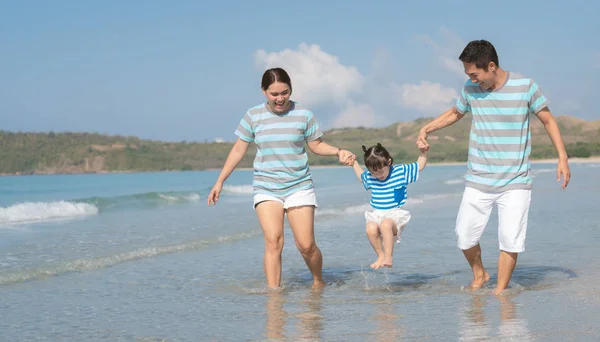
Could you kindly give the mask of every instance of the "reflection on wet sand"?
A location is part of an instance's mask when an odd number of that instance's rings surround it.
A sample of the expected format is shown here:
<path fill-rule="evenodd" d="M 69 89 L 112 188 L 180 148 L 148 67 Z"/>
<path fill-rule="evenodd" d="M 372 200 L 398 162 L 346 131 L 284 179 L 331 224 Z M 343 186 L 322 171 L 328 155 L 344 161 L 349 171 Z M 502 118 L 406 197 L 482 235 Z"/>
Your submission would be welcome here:
<path fill-rule="evenodd" d="M 466 306 L 461 318 L 459 335 L 461 341 L 479 341 L 497 338 L 511 340 L 527 341 L 532 338 L 527 326 L 527 322 L 523 319 L 518 317 L 518 311 L 515 303 L 509 295 L 492 296 L 494 295 L 485 296 L 473 295 L 471 304 Z M 486 318 L 485 313 L 486 304 L 495 300 L 499 301 L 499 325 L 497 329 L 497 336 L 492 336 L 492 329 Z"/>
<path fill-rule="evenodd" d="M 479 341 L 487 339 L 490 337 L 490 328 L 486 319 L 484 310 L 486 297 L 478 296 L 474 295 L 472 298 L 471 305 L 467 304 L 461 318 L 459 336 L 459 341 Z"/>
<path fill-rule="evenodd" d="M 399 320 L 400 316 L 396 313 L 397 303 L 387 299 L 377 300 L 377 306 L 375 310 L 375 314 L 371 320 L 375 321 L 371 323 L 375 328 L 371 334 L 375 341 L 402 341 L 402 331 Z"/>
<path fill-rule="evenodd" d="M 312 289 L 300 304 L 301 308 L 301 312 L 297 314 L 300 336 L 298 337 L 302 340 L 321 340 L 321 336 L 324 326 L 322 311 L 322 300 L 323 288 L 319 289 Z"/>
<path fill-rule="evenodd" d="M 265 337 L 269 340 L 295 340 L 299 339 L 304 340 L 321 340 L 324 327 L 322 311 L 322 299 L 323 289 L 312 289 L 306 296 L 299 298 L 298 306 L 299 312 L 293 315 L 297 320 L 299 337 L 290 336 L 291 330 L 288 325 L 288 319 L 290 315 L 284 308 L 285 304 L 290 304 L 289 299 L 283 292 L 275 292 L 269 293 L 266 305 L 266 316 Z"/>
<path fill-rule="evenodd" d="M 511 340 L 527 341 L 531 340 L 531 334 L 527 326 L 527 322 L 523 319 L 518 317 L 518 310 L 513 300 L 508 296 L 497 296 L 497 298 L 500 302 L 500 325 L 498 329 L 498 337 Z"/>
<path fill-rule="evenodd" d="M 285 339 L 285 327 L 287 319 L 287 313 L 284 309 L 285 297 L 281 292 L 268 293 L 268 299 L 266 305 L 266 310 L 267 312 L 265 332 L 267 339 Z"/>

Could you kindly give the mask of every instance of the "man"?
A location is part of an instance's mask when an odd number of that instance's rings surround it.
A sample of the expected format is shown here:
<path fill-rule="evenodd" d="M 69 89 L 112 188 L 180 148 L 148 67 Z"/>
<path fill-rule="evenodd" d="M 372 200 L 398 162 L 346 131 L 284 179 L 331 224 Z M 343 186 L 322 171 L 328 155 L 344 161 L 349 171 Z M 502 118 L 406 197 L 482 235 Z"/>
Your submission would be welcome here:
<path fill-rule="evenodd" d="M 454 107 L 441 115 L 421 129 L 417 141 L 418 148 L 428 147 L 427 135 L 457 122 L 468 112 L 472 113 L 473 120 L 470 134 L 467 173 L 465 177 L 466 184 L 455 227 L 458 247 L 462 250 L 473 272 L 473 280 L 470 285 L 471 290 L 481 288 L 490 278 L 482 263 L 479 241 L 487 224 L 493 205 L 497 205 L 499 216 L 498 237 L 500 250 L 497 283 L 494 294 L 498 295 L 507 288 L 516 264 L 518 254 L 524 251 L 532 184 L 529 155 L 531 150 L 530 115 L 535 114 L 543 124 L 558 153 L 557 182 L 563 177 L 562 189 L 566 188 L 570 180 L 570 172 L 567 156 L 558 126 L 548 107 L 548 101 L 534 81 L 521 75 L 504 70 L 500 67 L 496 50 L 489 41 L 477 40 L 469 43 L 458 58 L 463 63 L 465 72 L 469 77 Z"/>

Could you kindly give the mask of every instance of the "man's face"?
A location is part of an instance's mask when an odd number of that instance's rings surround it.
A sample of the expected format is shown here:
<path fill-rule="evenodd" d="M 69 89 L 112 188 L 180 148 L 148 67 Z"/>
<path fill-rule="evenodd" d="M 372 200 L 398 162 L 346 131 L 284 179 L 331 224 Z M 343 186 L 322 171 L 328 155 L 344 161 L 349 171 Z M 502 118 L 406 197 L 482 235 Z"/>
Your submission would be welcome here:
<path fill-rule="evenodd" d="M 495 85 L 496 81 L 496 75 L 495 71 L 497 66 L 492 62 L 488 65 L 488 70 L 486 71 L 477 67 L 475 63 L 467 63 L 463 62 L 465 72 L 472 82 L 477 83 L 481 88 L 485 90 L 489 90 Z"/>

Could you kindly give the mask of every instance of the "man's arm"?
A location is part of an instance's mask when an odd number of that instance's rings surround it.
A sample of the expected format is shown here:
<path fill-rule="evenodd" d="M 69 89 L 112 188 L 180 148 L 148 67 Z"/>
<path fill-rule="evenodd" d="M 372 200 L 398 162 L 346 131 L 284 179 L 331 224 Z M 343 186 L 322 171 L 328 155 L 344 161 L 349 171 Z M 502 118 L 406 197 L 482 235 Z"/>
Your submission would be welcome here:
<path fill-rule="evenodd" d="M 563 190 L 568 185 L 571 176 L 568 162 L 568 158 L 559 128 L 554 117 L 547 106 L 545 107 L 536 114 L 539 119 L 543 124 L 558 154 L 557 181 L 560 181 L 561 176 L 564 177 L 562 186 Z"/>
<path fill-rule="evenodd" d="M 454 105 L 450 110 L 446 111 L 428 124 L 423 127 L 420 131 L 417 140 L 417 144 L 419 148 L 425 147 L 429 146 L 426 140 L 428 134 L 449 126 L 455 123 L 465 116 L 465 113 L 461 114 Z"/>

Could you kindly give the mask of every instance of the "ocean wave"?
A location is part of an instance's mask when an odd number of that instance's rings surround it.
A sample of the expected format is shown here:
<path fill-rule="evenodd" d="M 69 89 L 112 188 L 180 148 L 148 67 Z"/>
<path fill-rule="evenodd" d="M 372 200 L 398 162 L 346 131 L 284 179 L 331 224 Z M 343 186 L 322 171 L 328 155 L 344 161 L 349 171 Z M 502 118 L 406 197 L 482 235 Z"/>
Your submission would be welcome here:
<path fill-rule="evenodd" d="M 184 201 L 196 201 L 200 200 L 200 195 L 196 193 L 176 195 L 172 195 L 159 193 L 159 197 L 166 200 L 171 202 Z"/>
<path fill-rule="evenodd" d="M 363 211 L 369 210 L 370 206 L 369 204 L 361 204 L 363 205 L 348 206 L 350 207 L 342 208 L 318 209 L 315 213 L 315 217 L 324 216 L 337 216 L 346 215 L 361 214 L 365 212 Z"/>
<path fill-rule="evenodd" d="M 217 238 L 209 240 L 198 240 L 180 244 L 150 247 L 146 247 L 102 257 L 86 258 L 62 262 L 59 264 L 46 267 L 19 270 L 14 272 L 0 274 L 0 286 L 46 278 L 74 272 L 81 272 L 106 268 L 119 264 L 136 260 L 151 258 L 157 256 L 192 250 L 199 250 L 208 246 L 231 243 L 237 241 L 253 238 L 262 234 L 260 231 L 254 230 L 237 234 L 221 236 Z"/>
<path fill-rule="evenodd" d="M 101 212 L 112 209 L 127 207 L 143 207 L 154 206 L 164 204 L 173 204 L 182 203 L 199 202 L 201 198 L 201 194 L 191 191 L 193 192 L 152 192 L 110 197 L 96 197 L 80 199 L 76 201 L 93 204 L 98 207 Z"/>
<path fill-rule="evenodd" d="M 420 201 L 419 203 L 422 203 L 426 201 L 435 200 L 445 199 L 454 197 L 458 197 L 463 195 L 463 194 L 464 193 L 462 191 L 450 193 L 434 194 L 429 194 L 416 197 L 413 199 Z M 408 203 L 411 199 L 409 197 Z"/>
<path fill-rule="evenodd" d="M 349 215 L 362 214 L 366 211 L 373 209 L 369 203 L 357 205 L 351 205 L 346 207 L 338 208 L 328 208 L 324 209 L 320 208 L 315 212 L 315 217 L 332 216 L 342 216 Z M 453 197 L 461 196 L 463 192 L 457 192 L 455 193 L 435 194 L 429 195 L 425 195 L 414 197 L 409 197 L 406 202 L 405 205 L 406 208 L 413 206 L 422 204 L 428 201 L 436 200 L 440 200 Z"/>
<path fill-rule="evenodd" d="M 41 222 L 50 220 L 76 218 L 95 215 L 99 212 L 98 207 L 92 204 L 80 202 L 60 201 L 52 202 L 28 202 L 15 204 L 7 207 L 0 207 L 0 224 L 16 224 L 37 222 Z"/>
<path fill-rule="evenodd" d="M 548 168 L 544 169 L 532 169 L 532 173 L 535 174 L 545 173 L 556 172 L 556 169 L 554 168 Z"/>
<path fill-rule="evenodd" d="M 460 178 L 458 179 L 454 179 L 448 180 L 443 182 L 443 184 L 448 185 L 452 185 L 463 184 L 464 182 L 464 178 Z"/>
<path fill-rule="evenodd" d="M 223 191 L 231 193 L 240 194 L 252 194 L 253 192 L 253 186 L 251 185 L 224 185 L 223 187 Z"/>
<path fill-rule="evenodd" d="M 96 197 L 68 200 L 61 200 L 42 202 L 28 202 L 16 203 L 6 207 L 0 207 L 0 224 L 9 225 L 29 223 L 36 223 L 60 219 L 71 219 L 92 216 L 105 211 L 119 208 L 138 207 L 151 207 L 163 204 L 191 203 L 198 202 L 201 198 L 200 194 L 195 192 L 150 192 L 129 195 L 109 197 Z"/>

